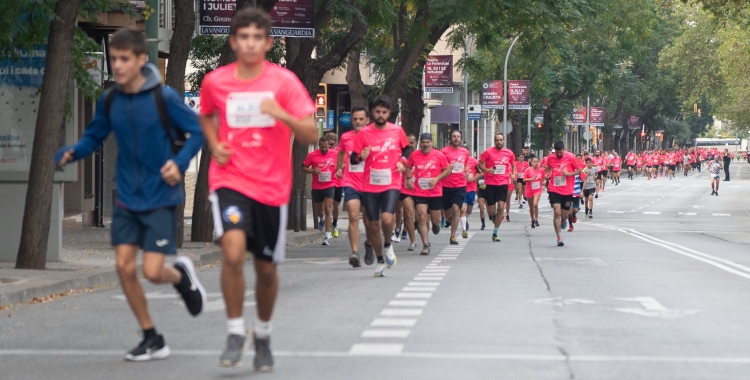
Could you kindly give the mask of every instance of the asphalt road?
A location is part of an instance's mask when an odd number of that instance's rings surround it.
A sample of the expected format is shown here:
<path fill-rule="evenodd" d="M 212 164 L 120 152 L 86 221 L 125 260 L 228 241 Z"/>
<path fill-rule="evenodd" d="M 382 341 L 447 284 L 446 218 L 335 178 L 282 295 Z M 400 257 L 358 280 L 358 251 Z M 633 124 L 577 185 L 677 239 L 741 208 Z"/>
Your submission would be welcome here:
<path fill-rule="evenodd" d="M 198 273 L 210 294 L 206 312 L 198 318 L 190 318 L 171 288 L 145 285 L 157 329 L 164 334 L 174 354 L 163 362 L 125 363 L 121 356 L 140 340 L 138 328 L 118 288 L 110 288 L 3 311 L 0 317 L 0 379 L 233 379 L 238 378 L 323 379 L 749 379 L 750 367 L 750 254 L 750 207 L 745 199 L 750 189 L 750 164 L 732 163 L 733 181 L 721 183 L 720 197 L 711 196 L 707 172 L 669 180 L 623 179 L 619 187 L 609 184 L 595 205 L 594 219 L 580 219 L 574 232 L 564 232 L 565 247 L 556 247 L 548 207 L 542 202 L 541 228 L 529 228 L 527 210 L 512 209 L 511 222 L 501 226 L 499 243 L 490 242 L 491 231 L 478 231 L 478 214 L 471 217 L 471 236 L 457 247 L 447 246 L 448 234 L 444 228 L 433 240 L 433 253 L 429 258 L 406 252 L 407 243 L 396 244 L 399 263 L 382 278 L 372 278 L 373 267 L 353 269 L 347 265 L 348 241 L 334 238 L 331 247 L 311 245 L 290 250 L 289 259 L 280 269 L 281 289 L 275 314 L 272 345 L 278 362 L 274 374 L 253 374 L 250 365 L 252 352 L 246 353 L 245 366 L 236 370 L 221 368 L 214 363 L 225 341 L 225 323 L 216 266 L 202 267 Z M 247 293 L 246 312 L 249 326 L 255 315 L 252 291 Z M 247 265 L 248 284 L 252 284 L 251 266 Z"/>

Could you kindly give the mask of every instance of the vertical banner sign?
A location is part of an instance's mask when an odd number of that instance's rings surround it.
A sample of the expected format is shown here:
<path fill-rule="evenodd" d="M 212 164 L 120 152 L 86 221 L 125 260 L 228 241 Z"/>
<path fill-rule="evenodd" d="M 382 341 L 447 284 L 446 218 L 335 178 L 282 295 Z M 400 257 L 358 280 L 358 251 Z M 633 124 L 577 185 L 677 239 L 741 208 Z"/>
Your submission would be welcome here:
<path fill-rule="evenodd" d="M 315 0 L 277 0 L 270 13 L 272 21 L 271 36 L 278 37 L 294 37 L 313 38 L 315 35 L 314 22 L 314 8 Z"/>
<path fill-rule="evenodd" d="M 499 80 L 494 80 L 492 81 L 484 82 L 482 86 L 482 109 L 504 109 L 503 94 L 503 81 Z"/>
<path fill-rule="evenodd" d="M 574 125 L 586 125 L 586 107 L 581 107 L 571 113 L 572 123 Z"/>
<path fill-rule="evenodd" d="M 530 80 L 508 80 L 508 109 L 530 109 Z"/>
<path fill-rule="evenodd" d="M 637 115 L 630 115 L 629 122 L 629 128 L 632 129 L 640 129 L 641 127 L 641 116 Z"/>
<path fill-rule="evenodd" d="M 453 93 L 453 55 L 432 55 L 427 57 L 427 60 L 425 64 L 425 92 L 430 93 Z"/>
<path fill-rule="evenodd" d="M 605 112 L 605 107 L 590 107 L 590 126 L 602 127 L 604 126 Z"/>
<path fill-rule="evenodd" d="M 314 0 L 278 0 L 269 13 L 272 20 L 271 36 L 278 37 L 297 37 L 314 38 Z M 236 0 L 200 0 L 199 13 L 199 34 L 205 34 L 228 35 L 232 16 L 236 10 Z"/>
<path fill-rule="evenodd" d="M 200 0 L 199 11 L 199 34 L 205 34 L 228 35 L 229 33 L 231 19 L 236 9 L 236 0 Z"/>

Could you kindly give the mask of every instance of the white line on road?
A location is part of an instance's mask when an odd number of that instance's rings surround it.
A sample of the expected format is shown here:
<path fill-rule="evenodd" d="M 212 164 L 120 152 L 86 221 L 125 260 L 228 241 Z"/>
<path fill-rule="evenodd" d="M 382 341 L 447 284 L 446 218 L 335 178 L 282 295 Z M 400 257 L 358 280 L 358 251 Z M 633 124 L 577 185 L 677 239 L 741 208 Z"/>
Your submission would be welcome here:
<path fill-rule="evenodd" d="M 402 288 L 402 292 L 431 292 L 436 291 L 437 287 L 424 287 L 421 286 L 417 287 L 406 287 Z"/>
<path fill-rule="evenodd" d="M 730 217 L 731 217 L 731 214 L 721 213 L 713 213 L 713 216 Z"/>
<path fill-rule="evenodd" d="M 417 319 L 400 318 L 379 318 L 374 320 L 371 324 L 371 326 L 390 327 L 412 327 L 416 325 Z"/>
<path fill-rule="evenodd" d="M 418 298 L 416 299 L 430 298 L 432 294 L 433 293 L 427 292 L 428 293 L 408 292 L 400 292 L 396 294 L 396 298 Z"/>
<path fill-rule="evenodd" d="M 659 215 L 662 213 L 660 212 L 650 212 L 646 211 L 648 212 L 643 212 L 644 215 Z"/>
<path fill-rule="evenodd" d="M 371 330 L 364 330 L 361 335 L 362 338 L 406 338 L 410 335 L 410 330 L 396 329 L 391 330 L 383 329 L 375 329 Z"/>
<path fill-rule="evenodd" d="M 383 309 L 380 315 L 385 316 L 420 316 L 422 313 L 422 309 Z"/>
<path fill-rule="evenodd" d="M 435 286 L 435 287 L 440 285 L 440 282 L 409 282 L 408 286 Z"/>
<path fill-rule="evenodd" d="M 389 306 L 407 306 L 421 307 L 426 306 L 427 302 L 428 301 L 422 300 L 393 300 L 389 302 Z"/>
<path fill-rule="evenodd" d="M 434 277 L 416 277 L 412 280 L 415 281 L 440 281 L 444 278 L 442 277 L 436 277 L 432 276 Z"/>
<path fill-rule="evenodd" d="M 404 344 L 363 344 L 359 343 L 353 345 L 347 355 L 362 356 L 386 356 L 399 355 L 403 352 Z M 276 356 L 281 356 L 278 352 L 274 352 Z"/>

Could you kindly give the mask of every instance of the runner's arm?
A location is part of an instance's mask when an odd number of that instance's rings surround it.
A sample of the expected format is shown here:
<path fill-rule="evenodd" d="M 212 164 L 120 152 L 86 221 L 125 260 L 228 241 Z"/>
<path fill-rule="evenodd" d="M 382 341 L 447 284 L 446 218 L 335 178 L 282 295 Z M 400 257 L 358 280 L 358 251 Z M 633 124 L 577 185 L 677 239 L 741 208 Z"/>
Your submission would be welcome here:
<path fill-rule="evenodd" d="M 184 145 L 174 157 L 173 160 L 183 174 L 187 170 L 191 160 L 200 150 L 204 143 L 204 137 L 196 113 L 188 107 L 173 89 L 165 87 L 163 92 L 165 102 L 171 122 L 174 125 L 185 134 L 190 134 L 190 137 L 185 141 Z"/>
<path fill-rule="evenodd" d="M 103 97 L 101 97 L 97 103 L 95 117 L 89 124 L 79 142 L 73 146 L 64 147 L 58 150 L 55 155 L 55 163 L 64 165 L 65 163 L 78 160 L 88 156 L 101 145 L 104 140 L 109 134 L 111 130 L 111 126 L 107 115 L 106 117 Z M 60 161 L 67 155 L 65 162 Z M 66 153 L 72 151 L 68 156 Z"/>

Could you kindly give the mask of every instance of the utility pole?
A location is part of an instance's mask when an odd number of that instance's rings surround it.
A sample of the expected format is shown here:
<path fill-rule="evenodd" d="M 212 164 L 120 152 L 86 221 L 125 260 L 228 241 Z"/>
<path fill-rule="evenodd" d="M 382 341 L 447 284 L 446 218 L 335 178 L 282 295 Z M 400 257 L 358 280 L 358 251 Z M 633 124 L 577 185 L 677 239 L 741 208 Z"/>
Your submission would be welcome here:
<path fill-rule="evenodd" d="M 590 126 L 590 98 L 591 97 L 587 96 L 586 118 L 586 131 L 590 133 L 591 133 Z M 590 143 L 587 149 L 591 152 L 592 150 L 592 146 Z M 590 142 L 594 140 L 592 135 L 592 139 L 589 139 Z"/>
<path fill-rule="evenodd" d="M 467 145 L 467 149 L 471 149 L 469 142 L 469 133 L 468 100 L 468 71 L 463 69 L 464 79 L 464 126 L 465 128 L 461 136 L 465 139 Z M 469 36 L 467 35 L 465 42 L 464 57 L 467 58 L 469 57 L 468 49 L 469 43 Z M 472 150 L 469 152 L 473 154 Z"/>
<path fill-rule="evenodd" d="M 158 4 L 159 0 L 146 0 L 146 19 L 145 32 L 147 40 L 149 62 L 155 65 L 158 65 L 158 43 L 159 21 L 159 6 Z"/>
<path fill-rule="evenodd" d="M 507 74 L 508 62 L 510 54 L 515 44 L 522 33 L 521 33 L 513 40 L 507 52 L 506 57 L 504 68 L 504 76 L 503 107 L 503 133 L 507 140 L 507 123 L 508 93 L 508 81 Z"/>

